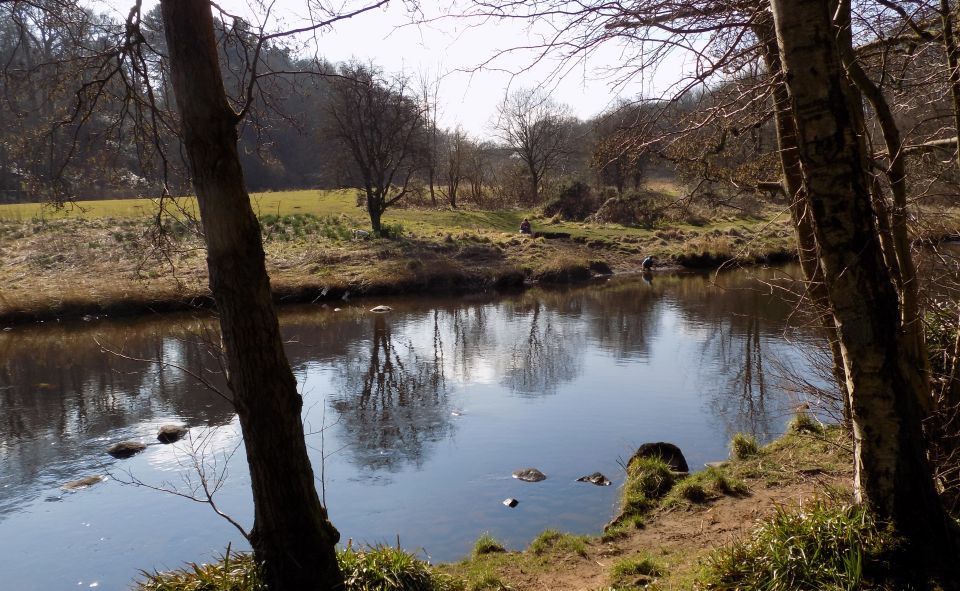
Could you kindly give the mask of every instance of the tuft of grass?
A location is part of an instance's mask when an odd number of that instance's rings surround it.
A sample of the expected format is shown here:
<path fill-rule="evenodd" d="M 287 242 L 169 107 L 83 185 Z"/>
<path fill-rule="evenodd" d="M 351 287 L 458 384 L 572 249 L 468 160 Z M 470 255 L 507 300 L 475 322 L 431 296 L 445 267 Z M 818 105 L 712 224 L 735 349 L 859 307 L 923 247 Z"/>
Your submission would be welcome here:
<path fill-rule="evenodd" d="M 629 535 L 630 531 L 637 529 L 641 529 L 645 527 L 645 522 L 643 516 L 639 514 L 631 514 L 625 516 L 614 525 L 605 529 L 600 538 L 602 542 L 609 542 L 624 538 Z"/>
<path fill-rule="evenodd" d="M 611 579 L 615 586 L 626 586 L 647 583 L 650 579 L 660 577 L 664 575 L 664 569 L 660 566 L 648 555 L 642 555 L 637 557 L 621 559 L 615 562 L 610 570 Z"/>
<path fill-rule="evenodd" d="M 573 553 L 582 556 L 586 556 L 586 537 L 561 532 L 557 530 L 549 529 L 543 532 L 534 539 L 528 547 L 528 551 L 536 555 L 541 555 L 551 550 L 556 551 Z"/>
<path fill-rule="evenodd" d="M 738 496 L 746 494 L 748 490 L 744 482 L 728 474 L 724 469 L 711 467 L 703 471 L 695 473 L 678 482 L 664 499 L 664 506 L 679 506 L 689 503 L 700 504 L 721 496 Z"/>
<path fill-rule="evenodd" d="M 773 591 L 789 591 L 799 589 L 847 590 L 862 588 L 866 566 L 878 562 L 891 543 L 884 540 L 871 516 L 864 508 L 849 505 L 835 506 L 815 503 L 801 510 L 789 512 L 781 509 L 769 520 L 758 527 L 749 538 L 718 550 L 708 558 L 707 565 L 699 580 L 700 588 L 708 590 Z"/>
<path fill-rule="evenodd" d="M 806 412 L 798 412 L 790 422 L 788 428 L 789 432 L 796 434 L 808 433 L 818 435 L 824 434 L 824 427 L 814 418 Z"/>
<path fill-rule="evenodd" d="M 473 548 L 473 556 L 475 557 L 487 554 L 496 553 L 501 553 L 506 551 L 505 547 L 489 533 L 483 532 L 476 541 Z"/>
<path fill-rule="evenodd" d="M 349 548 L 337 551 L 337 559 L 345 580 L 345 591 L 460 591 L 464 589 L 464 582 L 452 576 L 435 573 L 427 563 L 400 549 L 386 546 L 378 546 L 360 550 Z M 230 554 L 229 548 L 227 553 L 218 563 L 198 565 L 191 563 L 182 569 L 169 572 L 141 573 L 145 580 L 137 583 L 138 591 L 265 591 L 261 573 L 251 554 L 247 553 Z"/>
<path fill-rule="evenodd" d="M 736 433 L 733 437 L 730 444 L 731 450 L 731 454 L 734 459 L 745 459 L 759 454 L 759 445 L 756 439 L 753 435 L 741 433 Z"/>
<path fill-rule="evenodd" d="M 471 579 L 466 587 L 467 591 L 512 591 L 512 587 L 508 585 L 499 577 L 488 571 L 484 571 Z"/>
<path fill-rule="evenodd" d="M 673 486 L 675 479 L 669 465 L 659 458 L 636 458 L 627 466 L 627 475 L 623 490 L 621 508 L 622 512 L 627 515 L 644 513 L 654 506 L 656 500 L 664 496 Z"/>
<path fill-rule="evenodd" d="M 137 588 L 141 591 L 262 591 L 265 587 L 258 567 L 250 553 L 230 553 L 229 547 L 226 554 L 213 564 L 202 564 L 190 563 L 184 568 L 167 572 L 140 572 L 144 580 L 137 583 Z"/>

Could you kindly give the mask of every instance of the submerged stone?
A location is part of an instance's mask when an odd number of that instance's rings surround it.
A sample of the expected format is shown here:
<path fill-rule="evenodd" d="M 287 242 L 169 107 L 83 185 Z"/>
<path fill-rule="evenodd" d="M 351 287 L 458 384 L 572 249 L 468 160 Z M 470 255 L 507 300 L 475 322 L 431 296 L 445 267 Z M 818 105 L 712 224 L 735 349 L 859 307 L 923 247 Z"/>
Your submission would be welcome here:
<path fill-rule="evenodd" d="M 517 470 L 512 473 L 512 477 L 526 482 L 539 482 L 544 480 L 548 477 L 536 468 L 527 468 L 525 469 Z"/>
<path fill-rule="evenodd" d="M 60 487 L 64 490 L 78 490 L 87 488 L 105 480 L 106 478 L 101 475 L 95 475 L 72 481 L 66 483 Z"/>
<path fill-rule="evenodd" d="M 165 444 L 173 443 L 184 437 L 188 433 L 188 429 L 185 425 L 167 424 L 160 427 L 157 436 L 158 441 Z"/>
<path fill-rule="evenodd" d="M 370 309 L 369 311 L 375 313 L 384 313 L 392 311 L 392 308 L 388 306 L 383 305 L 379 305 L 375 307 Z"/>
<path fill-rule="evenodd" d="M 640 446 L 630 459 L 627 466 L 636 458 L 658 458 L 670 466 L 671 470 L 678 472 L 685 473 L 689 472 L 689 468 L 685 458 L 679 447 L 674 444 L 666 442 L 655 442 L 653 443 L 646 443 Z"/>
<path fill-rule="evenodd" d="M 107 453 L 116 458 L 121 459 L 126 459 L 143 451 L 146 447 L 146 445 L 140 442 L 134 441 L 122 441 L 111 446 L 107 449 Z"/>
<path fill-rule="evenodd" d="M 588 482 L 594 484 L 598 486 L 608 486 L 612 484 L 610 480 L 606 476 L 599 472 L 596 472 L 589 475 L 583 476 L 577 479 L 578 482 Z"/>

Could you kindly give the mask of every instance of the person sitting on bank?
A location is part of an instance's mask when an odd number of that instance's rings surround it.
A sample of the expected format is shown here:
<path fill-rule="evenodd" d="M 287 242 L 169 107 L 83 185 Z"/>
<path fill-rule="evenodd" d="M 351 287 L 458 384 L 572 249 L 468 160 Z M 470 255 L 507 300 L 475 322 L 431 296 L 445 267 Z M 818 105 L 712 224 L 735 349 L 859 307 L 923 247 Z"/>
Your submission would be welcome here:
<path fill-rule="evenodd" d="M 527 218 L 524 218 L 520 225 L 520 234 L 532 234 L 531 224 Z"/>

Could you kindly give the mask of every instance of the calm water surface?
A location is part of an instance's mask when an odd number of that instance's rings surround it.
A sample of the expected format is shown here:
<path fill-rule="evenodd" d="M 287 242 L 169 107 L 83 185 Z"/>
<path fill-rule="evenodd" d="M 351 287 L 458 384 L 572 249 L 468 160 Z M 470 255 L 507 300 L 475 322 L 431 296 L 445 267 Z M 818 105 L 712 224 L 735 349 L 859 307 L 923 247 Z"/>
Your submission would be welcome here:
<path fill-rule="evenodd" d="M 797 401 L 784 391 L 779 378 L 783 365 L 810 376 L 805 354 L 814 337 L 790 325 L 793 309 L 768 282 L 785 281 L 783 271 L 756 270 L 713 276 L 624 277 L 578 289 L 533 290 L 515 296 L 367 301 L 287 310 L 283 317 L 288 354 L 304 396 L 308 443 L 333 521 L 346 541 L 400 543 L 434 561 L 457 560 L 485 530 L 517 549 L 548 526 L 579 533 L 596 533 L 615 511 L 618 486 L 597 487 L 574 479 L 599 470 L 619 485 L 623 475 L 618 463 L 643 442 L 665 440 L 679 444 L 692 467 L 725 457 L 730 434 L 746 430 L 766 439 L 779 433 Z M 220 508 L 248 526 L 252 519 L 248 476 L 232 407 L 216 392 L 224 383 L 210 346 L 217 338 L 208 318 L 166 317 L 161 320 L 15 328 L 0 334 L 0 585 L 6 591 L 129 588 L 139 569 L 166 569 L 213 558 L 227 547 L 244 548 L 239 532 L 204 505 L 154 489 L 167 488 L 189 495 L 197 488 L 192 457 L 202 456 Z M 191 425 L 190 439 L 168 447 L 154 443 L 158 425 L 181 421 Z M 109 443 L 133 438 L 152 445 L 133 459 L 115 460 L 104 452 Z M 75 493 L 61 490 L 63 482 L 98 474 L 109 475 L 106 481 Z M 511 478 L 512 470 L 532 466 L 549 475 L 546 481 L 531 485 Z M 379 302 L 393 306 L 394 312 L 381 316 L 365 311 Z M 500 504 L 508 496 L 521 501 L 514 510 Z"/>

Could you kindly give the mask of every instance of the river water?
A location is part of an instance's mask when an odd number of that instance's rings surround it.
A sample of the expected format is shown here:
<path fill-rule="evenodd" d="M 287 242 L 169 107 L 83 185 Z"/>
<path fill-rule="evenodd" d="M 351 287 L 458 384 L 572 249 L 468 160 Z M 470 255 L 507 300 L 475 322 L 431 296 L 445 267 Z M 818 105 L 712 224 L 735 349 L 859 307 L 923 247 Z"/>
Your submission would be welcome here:
<path fill-rule="evenodd" d="M 400 544 L 433 561 L 452 561 L 465 555 L 478 535 L 487 531 L 513 548 L 521 548 L 545 528 L 595 534 L 615 512 L 619 486 L 597 487 L 574 479 L 599 470 L 619 485 L 624 477 L 619 463 L 646 441 L 671 441 L 682 447 L 692 468 L 726 457 L 730 435 L 741 430 L 768 439 L 780 433 L 798 401 L 783 384 L 784 368 L 816 381 L 808 354 L 817 341 L 801 324 L 782 287 L 790 288 L 789 271 L 756 269 L 713 276 L 693 274 L 620 277 L 582 287 L 527 292 L 510 296 L 386 299 L 284 309 L 282 320 L 288 355 L 304 397 L 304 418 L 318 482 L 344 542 Z M 216 342 L 215 325 L 205 316 L 165 316 L 152 319 L 16 327 L 0 335 L 0 588 L 10 591 L 129 588 L 140 570 L 167 569 L 214 558 L 228 547 L 245 548 L 239 533 L 208 506 L 158 489 L 196 495 L 198 459 L 219 508 L 247 527 L 252 519 L 249 481 L 235 415 L 223 395 L 223 380 L 211 343 Z M 155 443 L 156 428 L 171 421 L 190 425 L 190 437 L 172 446 Z M 145 452 L 124 461 L 104 453 L 109 444 L 130 438 L 149 444 Z M 528 467 L 540 468 L 549 479 L 531 485 L 511 478 L 511 471 Z M 65 482 L 94 475 L 106 475 L 106 481 L 72 493 L 60 488 Z M 375 315 L 367 309 L 382 302 L 395 310 Z M 520 500 L 513 510 L 501 504 L 509 496 Z"/>

